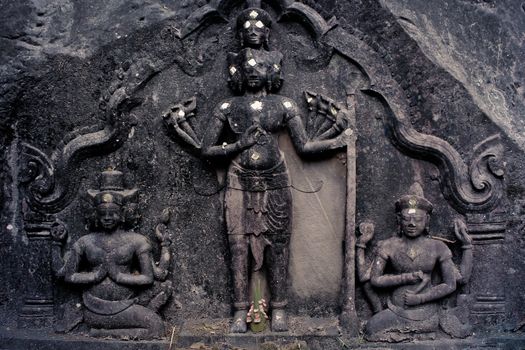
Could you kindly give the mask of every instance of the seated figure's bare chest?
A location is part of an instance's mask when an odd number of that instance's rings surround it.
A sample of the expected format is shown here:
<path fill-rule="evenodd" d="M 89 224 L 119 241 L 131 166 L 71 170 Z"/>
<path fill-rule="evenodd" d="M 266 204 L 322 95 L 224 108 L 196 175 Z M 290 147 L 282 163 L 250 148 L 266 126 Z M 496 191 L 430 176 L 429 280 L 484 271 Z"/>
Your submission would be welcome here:
<path fill-rule="evenodd" d="M 426 273 L 431 273 L 437 264 L 438 258 L 433 250 L 425 244 L 421 244 L 419 245 L 414 245 L 410 246 L 400 245 L 396 251 L 391 256 L 391 263 L 394 269 L 398 272 L 409 272 L 422 271 Z"/>
<path fill-rule="evenodd" d="M 106 264 L 125 265 L 130 264 L 132 261 L 134 253 L 134 247 L 132 243 L 120 237 L 106 237 L 98 236 L 86 242 L 85 249 L 85 257 L 90 265 L 95 266 Z"/>

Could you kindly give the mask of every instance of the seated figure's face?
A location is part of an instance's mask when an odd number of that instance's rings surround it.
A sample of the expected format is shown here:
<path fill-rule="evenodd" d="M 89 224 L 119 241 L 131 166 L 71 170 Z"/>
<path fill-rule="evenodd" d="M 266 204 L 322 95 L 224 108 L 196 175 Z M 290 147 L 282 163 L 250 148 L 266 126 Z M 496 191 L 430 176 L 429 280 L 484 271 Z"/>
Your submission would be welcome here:
<path fill-rule="evenodd" d="M 248 20 L 244 22 L 240 30 L 241 38 L 243 46 L 257 48 L 264 44 L 267 39 L 269 32 L 269 28 L 266 27 L 262 21 L 255 19 L 251 20 Z"/>
<path fill-rule="evenodd" d="M 400 218 L 401 228 L 404 235 L 410 238 L 414 238 L 420 236 L 424 231 L 427 225 L 428 216 L 427 212 L 421 209 L 403 209 L 400 214 Z"/>
<path fill-rule="evenodd" d="M 114 203 L 104 203 L 97 206 L 97 213 L 100 224 L 104 230 L 109 231 L 113 230 L 120 224 L 121 220 L 121 207 Z"/>

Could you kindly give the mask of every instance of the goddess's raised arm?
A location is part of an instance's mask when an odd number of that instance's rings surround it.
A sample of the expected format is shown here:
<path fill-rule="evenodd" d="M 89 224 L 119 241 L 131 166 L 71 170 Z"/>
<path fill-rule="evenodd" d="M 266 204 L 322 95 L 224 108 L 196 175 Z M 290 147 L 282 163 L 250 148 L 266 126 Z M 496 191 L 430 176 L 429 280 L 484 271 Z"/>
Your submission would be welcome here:
<path fill-rule="evenodd" d="M 186 143 L 197 149 L 201 149 L 201 142 L 189 122 L 189 118 L 194 117 L 196 108 L 196 98 L 192 96 L 192 98 L 175 105 L 170 108 L 170 110 L 162 115 L 163 120 L 170 132 L 174 133 Z"/>
<path fill-rule="evenodd" d="M 323 152 L 340 148 L 345 146 L 345 140 L 342 134 L 343 128 L 335 122 L 331 127 L 316 140 L 309 140 L 297 105 L 293 102 L 289 101 L 285 101 L 284 104 L 287 110 L 285 119 L 286 119 L 289 132 L 296 151 L 301 155 L 311 155 L 318 154 Z M 337 135 L 337 137 L 332 137 Z"/>

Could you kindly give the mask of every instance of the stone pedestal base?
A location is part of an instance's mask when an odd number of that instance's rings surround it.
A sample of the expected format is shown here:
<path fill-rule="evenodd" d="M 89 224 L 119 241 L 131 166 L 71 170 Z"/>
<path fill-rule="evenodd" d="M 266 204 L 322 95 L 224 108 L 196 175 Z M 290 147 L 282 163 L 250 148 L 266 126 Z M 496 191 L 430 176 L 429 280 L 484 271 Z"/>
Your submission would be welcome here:
<path fill-rule="evenodd" d="M 344 335 L 339 334 L 338 328 L 333 326 L 336 319 L 296 319 L 290 319 L 290 332 L 280 333 L 265 332 L 257 334 L 252 333 L 240 334 L 227 334 L 229 320 L 219 320 L 188 322 L 181 326 L 175 328 L 172 345 L 170 349 L 171 333 L 166 339 L 151 341 L 133 341 L 90 338 L 80 334 L 66 335 L 34 330 L 29 331 L 0 328 L 0 350 L 7 350 L 100 350 L 141 350 L 210 349 L 230 350 L 237 349 L 256 350 L 260 349 L 285 350 L 304 350 L 377 349 L 452 350 L 475 349 L 507 349 L 512 350 L 525 349 L 525 334 L 498 335 L 460 340 L 444 339 L 432 341 L 422 341 L 396 344 L 376 343 L 367 343 L 361 337 L 355 338 L 349 338 Z M 299 321 L 303 322 L 299 328 Z"/>

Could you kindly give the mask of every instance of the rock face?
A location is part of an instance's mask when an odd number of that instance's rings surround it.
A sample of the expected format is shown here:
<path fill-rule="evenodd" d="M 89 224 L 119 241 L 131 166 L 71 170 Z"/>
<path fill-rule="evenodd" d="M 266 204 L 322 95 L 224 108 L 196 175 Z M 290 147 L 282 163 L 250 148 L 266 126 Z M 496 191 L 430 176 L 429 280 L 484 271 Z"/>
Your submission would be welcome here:
<path fill-rule="evenodd" d="M 84 344 L 106 344 L 94 336 L 160 340 L 149 343 L 153 347 L 177 334 L 181 348 L 196 340 L 242 346 L 276 340 L 282 348 L 298 340 L 323 349 L 337 346 L 338 336 L 350 346 L 361 331 L 369 341 L 414 341 L 414 346 L 473 347 L 504 332 L 514 333 L 513 344 L 522 344 L 525 267 L 524 253 L 525 179 L 525 77 L 520 58 L 525 57 L 525 5 L 520 1 L 448 1 L 442 4 L 425 1 L 308 1 L 156 1 L 0 1 L 0 164 L 0 282 L 0 338 L 16 349 L 46 336 L 39 346 L 67 347 L 81 334 Z M 415 240 L 408 223 L 422 224 Z M 115 211 L 115 227 L 103 220 Z"/>

